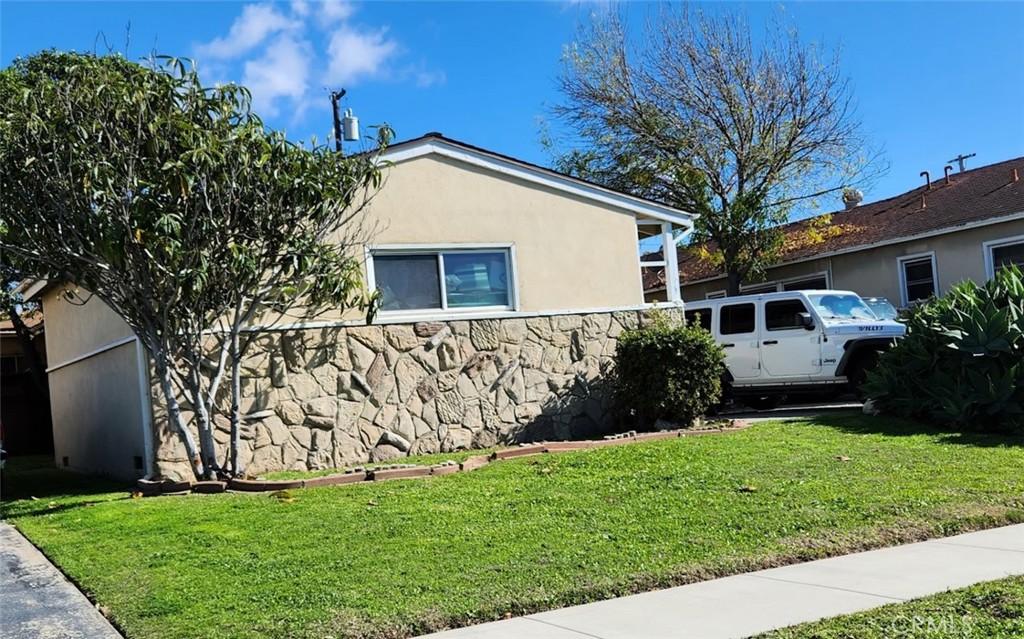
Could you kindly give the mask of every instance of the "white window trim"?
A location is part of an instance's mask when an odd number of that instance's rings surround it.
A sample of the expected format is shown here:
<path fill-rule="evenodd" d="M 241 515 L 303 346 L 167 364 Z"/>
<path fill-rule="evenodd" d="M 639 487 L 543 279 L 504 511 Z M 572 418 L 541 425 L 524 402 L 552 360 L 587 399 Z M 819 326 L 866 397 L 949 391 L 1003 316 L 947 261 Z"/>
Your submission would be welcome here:
<path fill-rule="evenodd" d="M 438 262 L 441 308 L 433 309 L 413 309 L 394 311 L 380 311 L 378 315 L 382 318 L 400 318 L 410 321 L 439 316 L 453 316 L 501 313 L 515 313 L 520 310 L 519 299 L 516 248 L 514 243 L 439 243 L 435 244 L 394 244 L 366 245 L 365 250 L 365 262 L 368 291 L 376 291 L 377 287 L 373 258 L 375 254 L 398 255 L 416 255 L 435 254 L 439 256 Z M 443 260 L 442 253 L 472 253 L 506 251 L 506 267 L 510 280 L 508 287 L 509 293 L 509 306 L 477 306 L 451 309 L 447 307 L 447 292 L 443 269 Z"/>
<path fill-rule="evenodd" d="M 727 297 L 727 291 L 724 289 L 718 289 L 720 290 L 711 291 L 706 293 L 705 298 L 706 300 L 715 299 L 723 299 Z"/>
<path fill-rule="evenodd" d="M 1024 243 L 1024 235 L 987 241 L 982 244 L 984 258 L 986 279 L 990 279 L 994 277 L 995 273 L 995 267 L 993 255 L 993 249 L 1011 245 Z"/>
<path fill-rule="evenodd" d="M 826 284 L 826 289 L 831 289 L 832 285 L 831 278 L 828 271 L 819 271 L 821 272 L 808 273 L 803 275 L 773 280 L 769 280 L 764 282 L 740 286 L 740 292 L 742 293 L 751 288 L 756 288 L 771 285 L 775 285 L 775 292 L 785 292 L 785 285 L 793 282 L 820 277 L 824 277 Z"/>
<path fill-rule="evenodd" d="M 901 300 L 901 304 L 905 309 L 910 303 L 907 287 L 906 275 L 904 266 L 906 262 L 917 261 L 925 258 L 929 258 L 931 262 L 934 293 L 938 295 L 941 290 L 938 270 L 936 256 L 934 251 L 902 256 L 897 258 L 897 267 L 899 280 Z"/>

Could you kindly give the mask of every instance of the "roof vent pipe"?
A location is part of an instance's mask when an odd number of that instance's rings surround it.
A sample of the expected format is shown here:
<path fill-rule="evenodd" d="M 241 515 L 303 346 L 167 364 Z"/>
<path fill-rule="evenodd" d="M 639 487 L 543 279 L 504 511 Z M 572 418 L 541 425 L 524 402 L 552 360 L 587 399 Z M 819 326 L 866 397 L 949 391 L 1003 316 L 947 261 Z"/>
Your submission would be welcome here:
<path fill-rule="evenodd" d="M 953 167 L 947 164 L 944 168 L 945 180 L 945 184 L 947 185 L 951 184 L 950 173 L 952 171 Z"/>
<path fill-rule="evenodd" d="M 926 198 L 924 194 L 922 194 L 921 199 L 921 204 L 920 209 L 922 209 L 922 210 L 926 208 Z"/>
<path fill-rule="evenodd" d="M 1012 171 L 1012 182 L 1017 182 L 1019 178 L 1018 177 L 1018 172 L 1017 168 L 1013 168 Z"/>
<path fill-rule="evenodd" d="M 925 177 L 926 181 L 926 190 L 930 190 L 931 186 L 930 175 L 928 171 L 922 171 L 920 174 L 921 177 Z"/>

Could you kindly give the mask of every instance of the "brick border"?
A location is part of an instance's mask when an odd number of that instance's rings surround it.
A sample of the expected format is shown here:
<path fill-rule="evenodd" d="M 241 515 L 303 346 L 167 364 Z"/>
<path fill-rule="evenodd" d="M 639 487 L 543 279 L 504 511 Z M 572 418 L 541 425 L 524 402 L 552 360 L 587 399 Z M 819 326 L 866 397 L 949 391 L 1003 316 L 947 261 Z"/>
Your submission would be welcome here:
<path fill-rule="evenodd" d="M 232 479 L 228 481 L 177 482 L 168 480 L 156 481 L 139 479 L 136 486 L 143 496 L 182 495 L 193 493 L 207 494 L 225 492 L 269 492 L 327 486 L 345 485 L 373 481 L 421 478 L 473 471 L 494 462 L 521 457 L 581 450 L 676 438 L 731 433 L 749 428 L 750 424 L 744 420 L 729 420 L 729 426 L 696 430 L 679 430 L 645 433 L 628 432 L 598 440 L 566 441 L 526 444 L 496 451 L 488 455 L 472 456 L 460 463 L 448 462 L 428 466 L 412 465 L 391 465 L 369 468 L 357 467 L 341 473 L 304 479 L 284 480 Z"/>

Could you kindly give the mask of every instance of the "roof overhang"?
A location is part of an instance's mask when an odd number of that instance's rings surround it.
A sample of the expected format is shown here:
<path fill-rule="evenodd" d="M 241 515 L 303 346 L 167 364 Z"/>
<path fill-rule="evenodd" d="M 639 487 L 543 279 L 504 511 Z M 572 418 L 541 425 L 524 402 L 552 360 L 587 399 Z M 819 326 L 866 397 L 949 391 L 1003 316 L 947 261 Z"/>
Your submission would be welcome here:
<path fill-rule="evenodd" d="M 38 279 L 28 278 L 23 280 L 13 289 L 12 293 L 21 295 L 24 300 L 29 301 L 41 294 L 46 290 L 49 284 L 48 280 L 44 279 Z"/>
<path fill-rule="evenodd" d="M 682 228 L 691 228 L 697 215 L 642 198 L 622 193 L 576 178 L 440 137 L 429 136 L 398 144 L 384 151 L 380 156 L 383 160 L 396 164 L 426 156 L 435 155 L 542 186 L 599 204 L 626 210 L 634 214 L 638 220 L 649 220 L 653 222 L 667 222 Z"/>

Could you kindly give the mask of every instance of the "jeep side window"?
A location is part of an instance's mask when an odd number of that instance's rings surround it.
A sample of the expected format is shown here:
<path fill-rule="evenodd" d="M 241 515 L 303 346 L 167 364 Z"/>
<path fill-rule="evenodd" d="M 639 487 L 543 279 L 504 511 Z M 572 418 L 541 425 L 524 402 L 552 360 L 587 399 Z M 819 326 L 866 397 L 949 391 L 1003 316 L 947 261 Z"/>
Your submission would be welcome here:
<path fill-rule="evenodd" d="M 685 311 L 684 314 L 687 325 L 697 322 L 701 328 L 710 332 L 712 327 L 711 320 L 711 309 L 703 309 L 701 310 L 695 310 Z"/>
<path fill-rule="evenodd" d="M 722 306 L 720 310 L 720 333 L 723 335 L 752 333 L 755 329 L 755 305 L 752 303 L 745 303 L 732 305 Z"/>
<path fill-rule="evenodd" d="M 799 319 L 798 314 L 808 312 L 806 307 L 800 299 L 772 301 L 765 303 L 765 326 L 768 331 L 790 330 L 804 328 Z"/>

